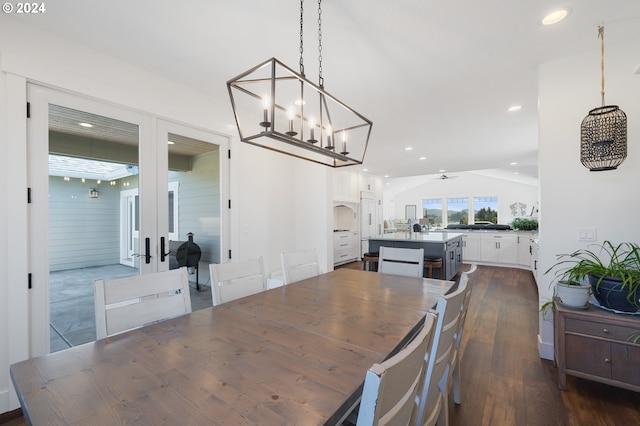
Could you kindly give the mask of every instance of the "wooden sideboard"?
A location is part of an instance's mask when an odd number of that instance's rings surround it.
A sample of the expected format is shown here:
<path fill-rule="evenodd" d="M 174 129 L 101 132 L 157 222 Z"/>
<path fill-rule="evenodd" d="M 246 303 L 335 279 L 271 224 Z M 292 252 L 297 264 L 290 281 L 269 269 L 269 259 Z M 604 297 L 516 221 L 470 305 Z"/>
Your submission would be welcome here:
<path fill-rule="evenodd" d="M 629 315 L 612 313 L 591 305 L 587 309 L 578 310 L 565 307 L 556 300 L 554 321 L 555 325 L 555 357 L 558 369 L 558 384 L 560 389 L 565 390 L 567 374 L 635 391 L 640 392 L 640 345 L 629 342 L 629 337 L 632 332 L 640 330 L 640 317 Z"/>

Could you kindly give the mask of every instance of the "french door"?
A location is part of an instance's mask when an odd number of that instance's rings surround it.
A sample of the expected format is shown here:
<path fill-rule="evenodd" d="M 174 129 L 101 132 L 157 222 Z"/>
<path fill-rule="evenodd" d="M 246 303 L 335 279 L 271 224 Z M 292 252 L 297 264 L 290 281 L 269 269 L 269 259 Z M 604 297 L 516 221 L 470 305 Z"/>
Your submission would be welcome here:
<path fill-rule="evenodd" d="M 92 303 L 94 279 L 165 271 L 171 268 L 170 244 L 174 239 L 187 240 L 187 233 L 192 233 L 197 244 L 200 240 L 202 264 L 195 267 L 205 270 L 208 263 L 220 261 L 224 236 L 221 230 L 222 162 L 218 154 L 226 139 L 201 130 L 177 124 L 122 107 L 29 84 L 28 99 L 30 104 L 29 137 L 29 183 L 31 190 L 29 226 L 29 247 L 32 284 L 30 303 L 31 317 L 31 355 L 35 356 L 94 340 L 91 313 L 78 307 Z M 208 202 L 189 206 L 188 194 Z M 54 347 L 58 335 L 62 340 L 60 349 Z"/>

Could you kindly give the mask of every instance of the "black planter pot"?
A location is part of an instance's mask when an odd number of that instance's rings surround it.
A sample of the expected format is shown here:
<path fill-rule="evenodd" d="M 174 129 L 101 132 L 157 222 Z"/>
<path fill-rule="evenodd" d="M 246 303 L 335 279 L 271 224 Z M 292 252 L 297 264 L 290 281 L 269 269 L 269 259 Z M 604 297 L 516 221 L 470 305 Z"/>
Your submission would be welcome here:
<path fill-rule="evenodd" d="M 629 293 L 627 288 L 621 291 L 622 280 L 612 277 L 605 277 L 597 284 L 601 276 L 595 275 L 588 275 L 589 282 L 592 287 L 592 293 L 601 306 L 618 311 L 634 313 L 640 311 L 640 302 L 638 299 L 638 291 L 635 295 L 631 302 L 628 298 Z"/>

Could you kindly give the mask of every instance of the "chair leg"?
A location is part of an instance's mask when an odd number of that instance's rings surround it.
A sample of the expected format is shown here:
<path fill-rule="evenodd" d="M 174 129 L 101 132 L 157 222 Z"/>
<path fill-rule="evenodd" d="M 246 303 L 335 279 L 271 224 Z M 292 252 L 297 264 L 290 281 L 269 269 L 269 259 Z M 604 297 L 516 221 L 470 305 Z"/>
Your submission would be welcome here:
<path fill-rule="evenodd" d="M 452 382 L 454 398 L 454 403 L 458 405 L 460 405 L 461 401 L 460 394 L 460 380 L 459 361 L 455 366 L 452 373 Z"/>

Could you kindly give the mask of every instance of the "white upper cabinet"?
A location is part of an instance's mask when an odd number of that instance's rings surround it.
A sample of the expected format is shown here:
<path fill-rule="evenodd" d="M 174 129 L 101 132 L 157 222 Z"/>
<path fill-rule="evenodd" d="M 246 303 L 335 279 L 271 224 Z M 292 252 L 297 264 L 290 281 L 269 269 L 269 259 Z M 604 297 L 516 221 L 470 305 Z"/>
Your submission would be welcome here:
<path fill-rule="evenodd" d="M 358 174 L 353 173 L 340 170 L 334 170 L 333 179 L 333 201 L 359 202 L 359 195 L 360 191 Z"/>

